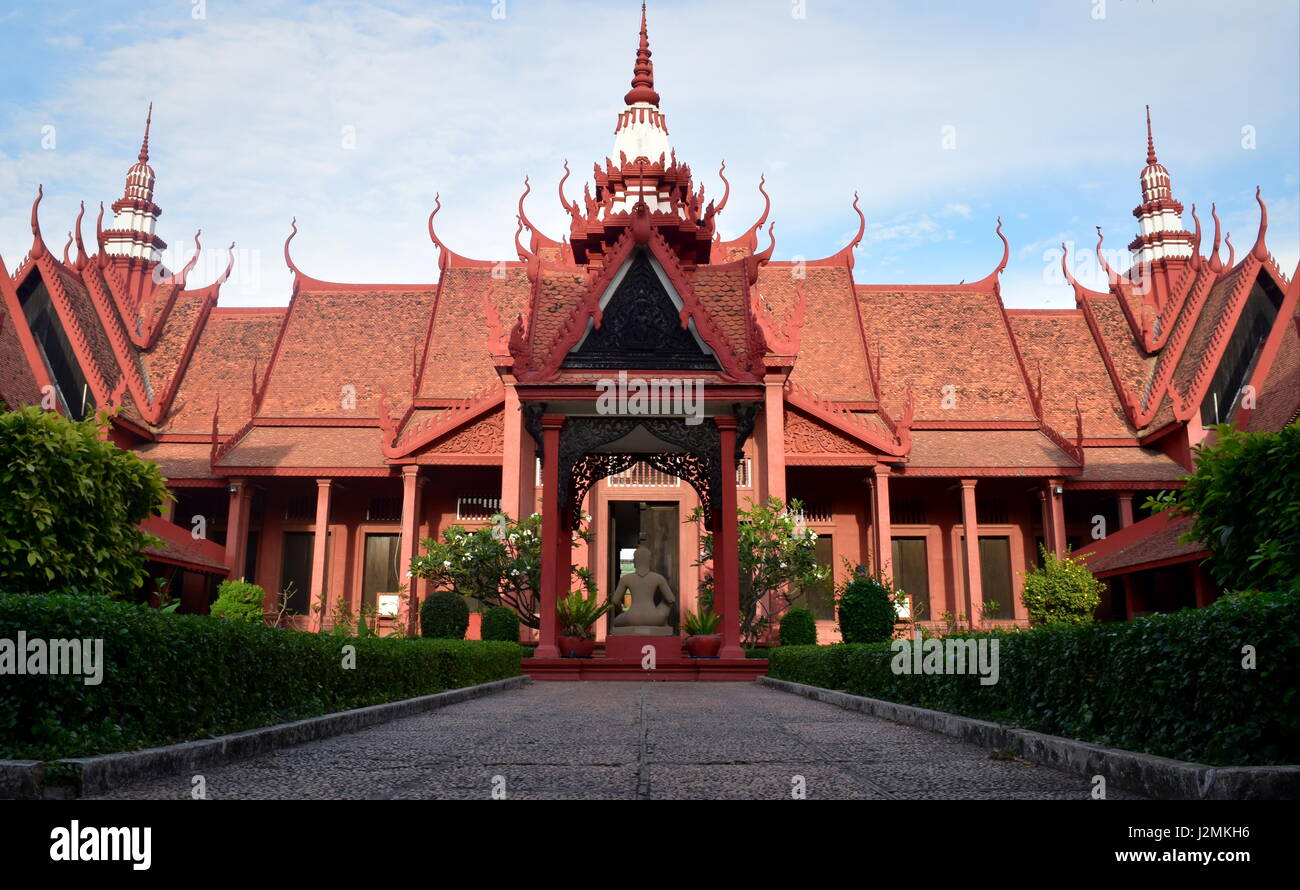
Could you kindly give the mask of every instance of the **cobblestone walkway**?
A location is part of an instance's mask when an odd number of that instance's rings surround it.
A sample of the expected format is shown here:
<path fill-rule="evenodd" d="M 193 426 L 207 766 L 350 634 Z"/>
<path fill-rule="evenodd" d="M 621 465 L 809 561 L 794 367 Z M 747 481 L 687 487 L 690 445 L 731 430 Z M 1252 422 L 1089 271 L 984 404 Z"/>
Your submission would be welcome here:
<path fill-rule="evenodd" d="M 687 798 L 788 799 L 801 786 L 809 799 L 969 798 L 1088 799 L 1088 782 L 1036 764 L 992 758 L 987 749 L 748 683 L 561 683 L 546 681 L 341 736 L 309 743 L 203 772 L 209 799 L 256 798 L 484 799 L 497 787 L 508 798 L 655 799 Z M 118 798 L 190 798 L 192 778 L 189 774 L 137 783 L 106 796 Z"/>

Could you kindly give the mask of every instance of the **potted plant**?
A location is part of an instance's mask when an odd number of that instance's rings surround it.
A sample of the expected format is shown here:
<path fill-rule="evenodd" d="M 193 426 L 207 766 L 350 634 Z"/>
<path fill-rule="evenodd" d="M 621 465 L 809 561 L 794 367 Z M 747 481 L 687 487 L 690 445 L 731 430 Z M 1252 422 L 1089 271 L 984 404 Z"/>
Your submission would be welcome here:
<path fill-rule="evenodd" d="M 593 655 L 596 639 L 591 627 L 610 610 L 610 603 L 598 603 L 596 596 L 586 596 L 581 592 L 573 591 L 557 603 L 557 614 L 560 630 L 558 645 L 562 657 L 581 658 L 589 658 Z"/>
<path fill-rule="evenodd" d="M 694 613 L 687 611 L 684 616 L 683 622 L 688 635 L 683 645 L 692 658 L 716 658 L 722 644 L 722 636 L 715 633 L 720 617 L 706 607 L 702 607 L 699 612 Z"/>

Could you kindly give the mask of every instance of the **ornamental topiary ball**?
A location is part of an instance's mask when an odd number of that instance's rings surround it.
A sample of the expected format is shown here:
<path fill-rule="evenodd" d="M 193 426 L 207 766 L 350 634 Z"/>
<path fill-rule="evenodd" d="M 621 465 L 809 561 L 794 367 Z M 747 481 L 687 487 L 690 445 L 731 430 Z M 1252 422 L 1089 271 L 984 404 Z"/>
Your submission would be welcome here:
<path fill-rule="evenodd" d="M 817 635 L 815 619 L 810 610 L 803 608 L 793 608 L 786 612 L 780 621 L 779 634 L 781 646 L 817 645 Z"/>
<path fill-rule="evenodd" d="M 451 639 L 463 639 L 469 624 L 469 609 L 463 597 L 452 591 L 439 591 L 428 596 L 420 607 L 421 635 L 426 638 Z"/>
<path fill-rule="evenodd" d="M 844 643 L 862 643 L 885 642 L 892 638 L 897 617 L 891 596 L 892 590 L 879 579 L 862 573 L 856 573 L 844 585 L 837 600 L 837 611 L 841 635 Z"/>
<path fill-rule="evenodd" d="M 222 581 L 218 587 L 218 597 L 211 607 L 210 612 L 211 616 L 232 620 L 260 623 L 264 621 L 264 611 L 263 604 L 265 596 L 263 589 L 259 586 L 242 580 Z"/>
<path fill-rule="evenodd" d="M 481 635 L 483 640 L 518 643 L 520 621 L 517 614 L 511 609 L 501 606 L 493 606 L 483 613 L 481 625 Z"/>

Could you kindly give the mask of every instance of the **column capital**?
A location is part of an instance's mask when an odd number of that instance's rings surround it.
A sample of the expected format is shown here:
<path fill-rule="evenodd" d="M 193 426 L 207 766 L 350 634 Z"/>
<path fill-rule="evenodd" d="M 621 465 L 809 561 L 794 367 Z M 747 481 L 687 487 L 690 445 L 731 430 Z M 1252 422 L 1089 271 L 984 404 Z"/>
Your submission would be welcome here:
<path fill-rule="evenodd" d="M 403 477 L 419 476 L 420 467 L 415 464 L 404 464 L 401 468 Z"/>
<path fill-rule="evenodd" d="M 567 420 L 567 415 L 559 414 L 543 414 L 541 421 L 543 430 L 561 429 Z"/>
<path fill-rule="evenodd" d="M 729 415 L 717 415 L 713 417 L 714 424 L 721 430 L 730 430 L 734 431 L 738 425 L 738 420 L 735 416 Z"/>
<path fill-rule="evenodd" d="M 975 478 L 964 478 L 959 480 L 960 484 L 963 489 L 974 489 L 976 486 L 979 480 Z"/>
<path fill-rule="evenodd" d="M 872 476 L 877 479 L 881 478 L 888 479 L 893 471 L 891 465 L 876 463 L 869 468 Z"/>
<path fill-rule="evenodd" d="M 318 478 L 315 480 L 318 488 L 329 488 L 334 484 L 334 480 L 330 478 Z"/>

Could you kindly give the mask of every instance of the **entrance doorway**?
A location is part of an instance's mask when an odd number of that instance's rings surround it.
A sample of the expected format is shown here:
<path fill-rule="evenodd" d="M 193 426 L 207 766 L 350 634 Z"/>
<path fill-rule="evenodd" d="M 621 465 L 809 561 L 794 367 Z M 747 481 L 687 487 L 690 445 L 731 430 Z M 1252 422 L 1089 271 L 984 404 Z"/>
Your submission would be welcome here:
<path fill-rule="evenodd" d="M 612 501 L 609 505 L 608 530 L 610 569 L 605 588 L 607 595 L 616 589 L 619 577 L 633 570 L 633 554 L 639 546 L 646 546 L 651 552 L 651 570 L 663 575 L 678 598 L 669 615 L 669 622 L 674 628 L 679 624 L 681 598 L 679 532 L 680 528 L 679 505 L 674 502 L 628 501 Z M 613 615 L 607 617 L 607 628 L 612 627 Z"/>

